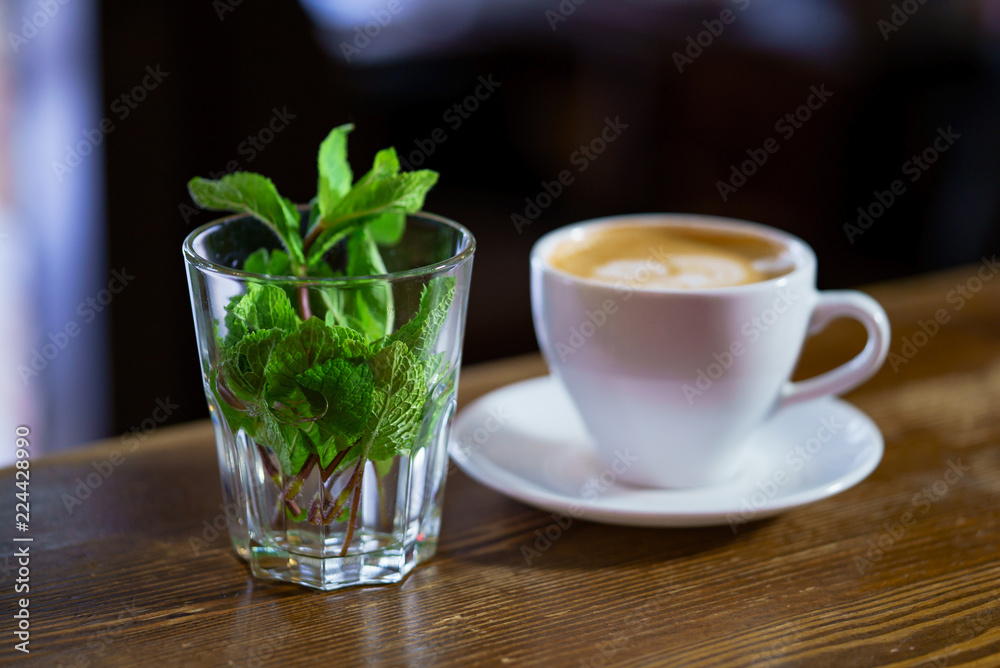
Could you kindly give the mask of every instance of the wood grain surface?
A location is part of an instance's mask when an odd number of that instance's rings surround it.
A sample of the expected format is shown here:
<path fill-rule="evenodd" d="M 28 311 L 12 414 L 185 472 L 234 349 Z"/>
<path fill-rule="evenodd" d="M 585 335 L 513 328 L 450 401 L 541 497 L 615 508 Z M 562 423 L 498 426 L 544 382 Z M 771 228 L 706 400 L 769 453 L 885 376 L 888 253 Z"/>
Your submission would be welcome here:
<path fill-rule="evenodd" d="M 575 520 L 529 565 L 520 551 L 553 524 L 553 517 L 484 488 L 453 468 L 449 479 L 439 555 L 398 586 L 358 588 L 329 593 L 255 581 L 214 526 L 224 524 L 211 426 L 206 422 L 160 430 L 143 441 L 112 440 L 57 457 L 31 461 L 30 655 L 15 651 L 16 570 L 13 469 L 0 472 L 5 503 L 0 510 L 0 588 L 4 605 L 0 662 L 47 666 L 503 665 L 908 666 L 999 666 L 1000 654 L 1000 277 L 988 281 L 975 293 L 977 265 L 867 289 L 888 309 L 893 328 L 893 363 L 848 398 L 875 419 L 887 438 L 885 459 L 868 480 L 837 496 L 731 532 L 729 527 L 677 530 L 614 527 Z M 840 321 L 807 345 L 798 375 L 809 375 L 843 361 L 864 344 L 860 326 Z M 462 403 L 503 384 L 546 372 L 534 355 L 463 370 Z M 917 335 L 927 324 L 941 309 L 948 318 L 932 335 Z M 97 471 L 100 486 L 77 491 Z"/>

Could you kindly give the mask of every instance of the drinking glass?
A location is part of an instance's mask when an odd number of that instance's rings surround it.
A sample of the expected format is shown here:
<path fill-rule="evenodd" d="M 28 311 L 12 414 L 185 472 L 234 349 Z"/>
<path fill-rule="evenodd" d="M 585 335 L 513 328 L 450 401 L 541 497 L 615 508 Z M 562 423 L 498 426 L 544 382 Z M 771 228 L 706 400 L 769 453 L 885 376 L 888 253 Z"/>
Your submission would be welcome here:
<path fill-rule="evenodd" d="M 238 269 L 249 255 L 260 248 L 280 249 L 280 241 L 267 226 L 250 216 L 236 215 L 194 229 L 183 245 L 205 393 L 214 426 L 224 503 L 237 511 L 229 514 L 232 545 L 258 578 L 291 582 L 327 591 L 350 585 L 397 583 L 417 564 L 431 557 L 436 549 L 447 467 L 447 441 L 455 405 L 468 292 L 475 242 L 468 230 L 454 222 L 427 212 L 408 216 L 404 234 L 399 243 L 379 248 L 388 273 L 374 276 L 335 276 L 345 261 L 345 243 L 333 248 L 326 256 L 332 269 L 328 278 L 302 278 L 253 274 Z M 444 286 L 454 292 L 438 315 L 435 337 L 406 351 L 406 363 L 424 377 L 420 392 L 414 394 L 411 382 L 403 400 L 413 411 L 405 449 L 379 462 L 361 456 L 363 444 L 346 451 L 325 465 L 314 452 L 304 463 L 283 461 L 280 455 L 291 443 L 271 448 L 250 426 L 265 411 L 285 439 L 307 444 L 306 433 L 314 433 L 315 416 L 296 417 L 295 406 L 249 404 L 234 394 L 225 375 L 228 337 L 237 324 L 227 318 L 247 291 L 279 288 L 303 317 L 359 300 L 379 305 L 389 335 L 421 315 L 422 294 Z M 350 410 L 351 395 L 324 397 L 323 413 Z M 366 345 L 377 351 L 380 341 L 367 340 Z M 386 401 L 398 400 L 387 390 Z"/>

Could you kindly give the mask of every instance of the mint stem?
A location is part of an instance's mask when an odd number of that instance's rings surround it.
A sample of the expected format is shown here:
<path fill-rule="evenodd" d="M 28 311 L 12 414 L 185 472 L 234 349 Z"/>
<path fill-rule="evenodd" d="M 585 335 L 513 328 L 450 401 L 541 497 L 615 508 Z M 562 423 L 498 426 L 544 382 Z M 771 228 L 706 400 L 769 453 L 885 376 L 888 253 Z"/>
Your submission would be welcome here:
<path fill-rule="evenodd" d="M 346 537 L 340 553 L 340 557 L 345 557 L 353 537 L 359 504 L 363 481 L 363 475 L 358 481 L 355 487 L 351 510 L 348 522 L 348 529 Z M 358 470 L 362 470 L 366 461 L 364 456 L 359 459 Z"/>
<path fill-rule="evenodd" d="M 216 377 L 215 384 L 217 392 L 222 400 L 236 410 L 244 412 L 248 410 L 248 405 L 238 398 L 227 385 L 225 379 L 223 372 L 220 368 Z"/>
<path fill-rule="evenodd" d="M 340 452 L 331 462 L 328 466 L 322 469 L 321 473 L 322 481 L 325 483 L 334 472 L 349 452 L 350 448 L 348 448 Z"/>
<path fill-rule="evenodd" d="M 383 527 L 388 528 L 389 524 L 387 513 L 387 504 L 385 484 L 385 477 L 378 474 L 378 468 L 376 465 L 375 469 L 378 497 L 379 514 Z"/>
<path fill-rule="evenodd" d="M 261 460 L 266 472 L 280 487 L 280 483 L 278 481 L 279 471 L 271 459 L 265 448 L 259 444 L 256 444 Z"/>
<path fill-rule="evenodd" d="M 282 494 L 286 500 L 291 501 L 299 492 L 305 480 L 311 472 L 318 459 L 315 454 L 310 454 L 300 470 L 292 480 Z"/>
<path fill-rule="evenodd" d="M 311 247 L 325 228 L 325 227 L 321 218 L 313 226 L 303 241 L 303 254 L 308 258 L 308 253 Z"/>
<path fill-rule="evenodd" d="M 313 498 L 308 515 L 308 520 L 310 523 L 318 525 L 322 523 L 323 515 L 321 505 L 319 498 Z"/>
<path fill-rule="evenodd" d="M 311 316 L 311 310 L 309 300 L 308 288 L 305 286 L 298 287 L 298 290 L 300 315 L 303 321 L 308 320 Z"/>
<path fill-rule="evenodd" d="M 321 513 L 321 522 L 316 522 L 326 525 L 331 524 L 335 518 L 339 515 L 345 503 L 350 497 L 350 493 L 353 489 L 354 479 L 352 478 L 348 485 L 344 488 L 334 504 L 328 510 Z"/>
<path fill-rule="evenodd" d="M 290 501 L 283 498 L 279 498 L 272 524 L 277 526 L 284 516 L 288 513 L 297 517 L 302 511 L 295 501 Z M 298 518 L 296 521 L 300 521 Z"/>
<path fill-rule="evenodd" d="M 336 478 L 343 472 L 335 473 L 337 468 L 344 459 L 350 450 L 350 448 L 340 451 L 326 468 L 321 468 L 320 473 L 321 478 L 320 493 L 317 497 L 322 499 L 322 507 L 327 507 L 335 501 L 331 496 L 331 488 L 336 482 Z M 333 483 L 328 484 L 331 478 L 333 478 Z"/>
<path fill-rule="evenodd" d="M 359 475 L 363 468 L 364 459 L 362 456 L 359 460 L 350 479 L 338 497 L 337 503 L 327 512 L 323 516 L 323 523 L 326 524 L 332 523 L 349 497 L 349 494 L 358 482 Z"/>

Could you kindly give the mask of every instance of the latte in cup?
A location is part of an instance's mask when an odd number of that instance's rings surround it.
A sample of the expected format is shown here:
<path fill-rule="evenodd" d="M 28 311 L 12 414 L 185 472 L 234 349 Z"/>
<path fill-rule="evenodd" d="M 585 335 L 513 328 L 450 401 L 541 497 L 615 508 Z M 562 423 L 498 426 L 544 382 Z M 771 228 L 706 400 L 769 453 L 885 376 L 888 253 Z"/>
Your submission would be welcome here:
<path fill-rule="evenodd" d="M 888 353 L 890 330 L 885 312 L 871 297 L 856 291 L 819 291 L 816 287 L 816 256 L 806 243 L 783 231 L 748 222 L 688 214 L 638 214 L 587 221 L 549 232 L 537 241 L 531 252 L 531 288 L 533 317 L 540 347 L 549 367 L 575 405 L 592 442 L 598 465 L 613 472 L 619 481 L 641 486 L 676 488 L 715 485 L 734 479 L 752 458 L 749 436 L 770 417 L 798 403 L 852 389 L 876 372 Z M 836 317 L 853 317 L 865 326 L 869 340 L 863 352 L 839 367 L 803 381 L 790 380 L 805 339 Z"/>
<path fill-rule="evenodd" d="M 555 247 L 547 259 L 552 268 L 579 277 L 617 285 L 624 283 L 632 287 L 679 289 L 702 289 L 737 286 L 768 280 L 790 273 L 796 266 L 786 245 L 767 237 L 725 230 L 687 226 L 653 225 L 619 225 L 610 227 L 582 228 Z"/>

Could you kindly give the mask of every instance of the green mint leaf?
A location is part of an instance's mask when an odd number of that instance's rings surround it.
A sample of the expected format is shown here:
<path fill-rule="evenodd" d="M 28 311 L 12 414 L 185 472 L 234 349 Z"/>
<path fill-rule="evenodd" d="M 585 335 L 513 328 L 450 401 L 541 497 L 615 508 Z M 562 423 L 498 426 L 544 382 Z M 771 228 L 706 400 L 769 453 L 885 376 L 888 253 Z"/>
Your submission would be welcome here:
<path fill-rule="evenodd" d="M 234 346 L 223 346 L 217 373 L 213 378 L 213 389 L 227 423 L 232 431 L 243 429 L 255 442 L 271 449 L 277 456 L 285 475 L 292 475 L 300 469 L 309 453 L 309 441 L 298 433 L 298 420 L 272 408 L 271 403 L 264 395 L 268 378 L 266 371 L 271 354 L 286 334 L 277 328 L 249 332 Z M 241 410 L 232 405 L 219 393 L 223 382 L 227 390 L 247 406 Z"/>
<path fill-rule="evenodd" d="M 309 249 L 308 262 L 310 269 L 315 269 L 322 261 L 323 256 L 348 234 L 352 234 L 359 225 L 367 225 L 375 241 L 383 245 L 395 245 L 402 238 L 407 213 L 412 213 L 422 208 L 426 194 L 439 178 L 436 172 L 425 170 L 401 174 L 398 156 L 392 147 L 376 153 L 372 168 L 345 192 L 341 189 L 334 195 L 323 195 L 327 188 L 322 177 L 324 163 L 346 164 L 346 132 L 338 133 L 336 129 L 327 140 L 332 146 L 326 152 L 333 155 L 333 145 L 337 148 L 337 159 L 324 158 L 324 150 L 321 146 L 321 180 L 318 198 L 321 218 L 316 224 L 323 228 L 315 230 L 316 238 Z"/>
<path fill-rule="evenodd" d="M 406 216 L 406 212 L 402 210 L 393 209 L 385 212 L 375 217 L 366 225 L 376 243 L 385 246 L 391 246 L 397 244 L 401 239 L 405 230 Z"/>
<path fill-rule="evenodd" d="M 324 224 L 331 228 L 336 228 L 355 220 L 369 222 L 370 217 L 384 212 L 389 209 L 399 209 L 409 213 L 414 213 L 422 208 L 426 194 L 438 180 L 438 173 L 428 170 L 402 173 L 391 177 L 375 178 L 365 183 L 359 182 L 341 201 L 333 212 L 323 217 Z"/>
<path fill-rule="evenodd" d="M 312 317 L 299 325 L 274 347 L 265 370 L 268 382 L 265 392 L 271 402 L 285 398 L 297 388 L 296 378 L 332 358 L 341 357 L 351 360 L 362 360 L 369 354 L 368 344 L 361 333 L 345 327 L 329 327 L 320 319 Z"/>
<path fill-rule="evenodd" d="M 356 229 L 356 224 L 334 229 L 327 229 L 322 232 L 310 248 L 307 263 L 310 273 L 314 275 L 324 267 L 328 266 L 324 261 L 324 257 L 328 251 L 332 249 Z"/>
<path fill-rule="evenodd" d="M 320 284 L 312 289 L 314 294 L 318 294 L 326 310 L 324 321 L 330 327 L 346 325 L 346 318 L 343 312 L 344 291 L 341 287 Z M 335 271 L 327 264 L 321 262 L 314 270 L 310 270 L 310 275 L 319 278 L 339 278 L 343 276 L 342 272 Z"/>
<path fill-rule="evenodd" d="M 238 398 L 247 402 L 259 403 L 262 395 L 266 378 L 265 369 L 275 345 L 286 336 L 280 329 L 263 329 L 246 334 L 236 345 L 222 348 L 219 365 L 222 372 L 223 381 Z"/>
<path fill-rule="evenodd" d="M 287 476 L 293 476 L 301 470 L 306 460 L 311 453 L 306 438 L 297 430 L 281 426 L 279 430 L 283 440 L 276 446 L 270 446 L 277 456 L 283 473 Z"/>
<path fill-rule="evenodd" d="M 266 378 L 261 405 L 257 407 L 259 425 L 258 429 L 267 444 L 278 456 L 284 472 L 294 474 L 299 468 L 288 468 L 301 458 L 301 449 L 311 442 L 305 434 L 315 429 L 315 421 L 321 418 L 326 409 L 325 403 L 313 405 L 296 381 L 296 377 L 311 368 L 320 365 L 335 353 L 333 338 L 325 324 L 317 318 L 313 317 L 301 323 L 273 347 L 264 372 Z M 293 448 L 294 442 L 300 445 L 297 455 Z"/>
<path fill-rule="evenodd" d="M 328 327 L 334 327 L 346 322 L 346 317 L 343 312 L 343 293 L 336 289 L 324 289 L 321 294 L 321 298 L 327 309 L 325 317 L 325 322 Z"/>
<path fill-rule="evenodd" d="M 297 328 L 301 322 L 293 307 L 286 291 L 279 287 L 269 284 L 249 283 L 247 292 L 235 304 L 230 311 L 231 316 L 241 321 L 247 331 L 270 329 L 278 329 L 285 332 L 289 332 Z M 227 343 L 232 343 L 227 338 Z"/>
<path fill-rule="evenodd" d="M 271 256 L 267 266 L 267 274 L 275 276 L 284 276 L 291 273 L 291 260 L 287 253 L 279 249 L 276 249 L 271 252 Z"/>
<path fill-rule="evenodd" d="M 331 358 L 321 365 L 310 369 L 296 377 L 296 381 L 308 399 L 315 414 L 321 416 L 305 429 L 316 446 L 322 462 L 329 463 L 337 453 L 352 446 L 365 429 L 373 402 L 373 373 L 365 363 L 355 364 L 344 358 Z"/>
<path fill-rule="evenodd" d="M 365 334 L 369 341 L 374 341 L 383 337 L 391 328 L 395 315 L 391 285 L 387 282 L 376 280 L 366 285 L 344 290 L 343 315 L 348 326 Z M 377 246 L 367 228 L 360 228 L 353 233 L 348 241 L 348 255 L 347 276 L 359 276 L 382 275 L 387 273 Z"/>
<path fill-rule="evenodd" d="M 321 218 L 319 204 L 319 197 L 315 195 L 309 203 L 309 210 L 306 229 L 310 230 L 318 223 Z"/>
<path fill-rule="evenodd" d="M 280 249 L 276 249 L 270 252 L 265 248 L 260 248 L 245 259 L 244 263 L 243 270 L 247 272 L 277 276 L 285 276 L 289 275 L 291 267 L 289 257 L 287 253 Z"/>
<path fill-rule="evenodd" d="M 426 357 L 424 364 L 425 368 L 425 376 L 429 391 L 434 391 L 434 387 L 443 379 L 449 368 L 449 362 L 447 353 L 443 352 Z"/>
<path fill-rule="evenodd" d="M 278 457 L 285 475 L 293 475 L 300 469 L 305 458 L 300 450 L 308 445 L 294 424 L 289 425 L 272 413 L 264 401 L 258 397 L 254 399 L 249 398 L 249 386 L 254 382 L 241 379 L 226 386 L 235 394 L 245 394 L 250 400 L 246 401 L 247 407 L 241 410 L 232 405 L 220 394 L 218 382 L 228 382 L 224 368 L 221 377 L 218 372 L 213 372 L 211 379 L 211 386 L 226 425 L 232 433 L 242 430 L 255 442 L 272 450 Z"/>
<path fill-rule="evenodd" d="M 403 232 L 407 210 L 405 206 L 399 208 L 394 206 L 378 214 L 374 214 L 366 218 L 366 224 L 378 244 L 391 245 L 397 243 Z M 375 157 L 371 170 L 358 180 L 354 187 L 360 191 L 367 189 L 371 190 L 376 181 L 391 179 L 398 177 L 400 168 L 399 160 L 395 149 L 391 147 L 378 152 Z M 422 197 L 420 203 L 410 212 L 418 210 L 422 204 Z"/>
<path fill-rule="evenodd" d="M 266 383 L 264 392 L 265 404 L 278 424 L 298 428 L 314 446 L 322 461 L 328 464 L 336 453 L 351 446 L 365 427 L 370 413 L 373 394 L 372 373 L 365 363 L 369 350 L 367 342 L 360 333 L 345 327 L 329 327 L 317 318 L 310 318 L 274 346 L 265 369 Z"/>
<path fill-rule="evenodd" d="M 265 274 L 269 260 L 269 251 L 265 248 L 261 248 L 250 254 L 245 260 L 243 266 L 243 270 L 247 272 Z"/>
<path fill-rule="evenodd" d="M 212 370 L 210 377 L 210 387 L 216 400 L 216 404 L 219 408 L 231 432 L 236 433 L 239 429 L 243 429 L 247 433 L 252 435 L 256 427 L 256 423 L 254 419 L 245 412 L 239 410 L 233 406 L 222 397 L 218 389 L 217 384 L 222 367 L 221 365 Z"/>
<path fill-rule="evenodd" d="M 236 172 L 224 176 L 218 180 L 210 180 L 198 177 L 192 179 L 188 185 L 191 196 L 197 205 L 206 209 L 230 211 L 248 214 L 270 226 L 280 236 L 296 266 L 305 264 L 299 227 L 300 219 L 297 210 L 290 201 L 280 196 L 272 181 L 258 174 L 246 172 Z"/>
<path fill-rule="evenodd" d="M 324 218 L 331 213 L 344 197 L 351 189 L 353 175 L 347 159 L 347 136 L 354 128 L 353 124 L 344 124 L 332 130 L 321 144 L 318 156 L 318 163 L 319 181 L 317 191 L 317 199 L 320 217 Z"/>
<path fill-rule="evenodd" d="M 268 380 L 267 392 L 271 400 L 279 400 L 296 389 L 295 377 L 320 364 L 335 355 L 334 340 L 330 329 L 318 318 L 312 317 L 301 324 L 284 338 L 273 350 L 265 370 Z"/>
<path fill-rule="evenodd" d="M 337 355 L 353 360 L 366 359 L 370 354 L 370 347 L 363 334 L 351 328 L 340 326 L 329 327 L 331 336 L 334 342 L 334 346 Z"/>
<path fill-rule="evenodd" d="M 431 280 L 424 288 L 421 294 L 418 312 L 406 323 L 390 336 L 388 340 L 404 342 L 418 357 L 424 358 L 434 349 L 439 332 L 449 313 L 451 304 L 454 298 L 456 281 L 454 277 L 439 276 Z"/>
<path fill-rule="evenodd" d="M 365 229 L 357 229 L 348 240 L 348 249 L 347 276 L 362 276 L 385 275 L 387 270 L 376 245 L 369 232 Z"/>
<path fill-rule="evenodd" d="M 233 346 L 243 339 L 248 332 L 247 326 L 243 320 L 234 313 L 234 309 L 238 306 L 243 296 L 237 295 L 225 306 L 226 314 L 224 319 L 227 333 L 223 342 L 224 346 Z"/>
<path fill-rule="evenodd" d="M 389 459 L 399 454 L 408 454 L 413 445 L 415 435 L 420 424 L 426 392 L 423 370 L 420 364 L 403 342 L 393 342 L 375 355 L 369 362 L 373 375 L 374 387 L 372 409 L 368 420 L 364 437 L 366 457 L 378 461 Z"/>
<path fill-rule="evenodd" d="M 373 464 L 376 474 L 379 478 L 383 478 L 390 472 L 395 461 L 394 459 L 387 459 L 385 460 L 374 461 Z"/>
<path fill-rule="evenodd" d="M 400 170 L 400 164 L 397 153 L 393 147 L 381 150 L 377 153 L 373 161 L 373 165 L 370 171 L 360 178 L 355 186 L 366 186 L 377 180 L 394 177 L 398 175 Z"/>
<path fill-rule="evenodd" d="M 433 390 L 426 397 L 426 402 L 420 427 L 414 442 L 414 450 L 438 441 L 440 430 L 447 426 L 447 417 L 454 411 L 456 400 L 454 389 L 457 378 L 457 369 L 451 369 L 445 376 L 443 372 L 434 386 L 440 382 L 444 387 Z M 424 376 L 431 377 L 431 373 L 427 371 Z M 443 354 L 435 357 L 444 358 Z"/>
<path fill-rule="evenodd" d="M 217 403 L 227 426 L 230 431 L 235 434 L 241 429 L 252 438 L 254 438 L 258 423 L 255 418 L 242 411 L 238 410 L 223 400 L 216 393 Z"/>
<path fill-rule="evenodd" d="M 307 260 L 308 274 L 312 276 L 321 276 L 329 274 L 333 271 L 324 260 L 324 256 L 339 243 L 355 228 L 354 224 L 336 229 L 325 228 L 317 237 L 308 250 Z M 315 227 L 321 223 L 320 199 L 318 195 L 310 202 L 310 209 L 308 229 L 312 232 Z"/>

